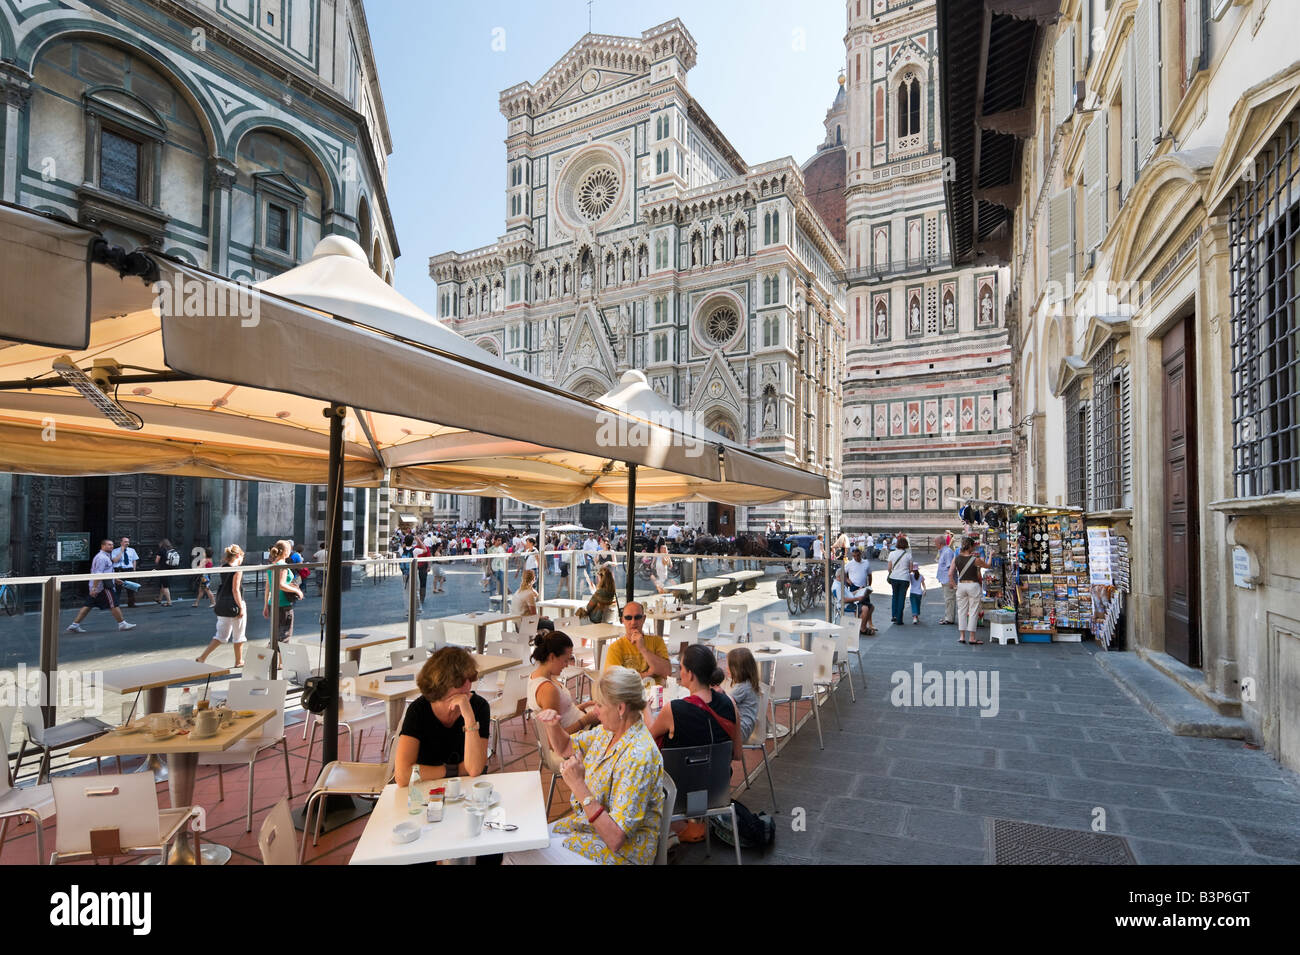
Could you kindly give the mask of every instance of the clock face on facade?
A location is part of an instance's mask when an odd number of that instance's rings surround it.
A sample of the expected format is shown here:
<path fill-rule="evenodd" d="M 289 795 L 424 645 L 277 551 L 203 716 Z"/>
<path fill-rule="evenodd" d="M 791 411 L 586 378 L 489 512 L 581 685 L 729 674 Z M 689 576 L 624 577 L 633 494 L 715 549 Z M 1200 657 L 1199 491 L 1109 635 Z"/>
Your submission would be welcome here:
<path fill-rule="evenodd" d="M 590 70 L 584 74 L 581 80 L 581 88 L 585 93 L 590 93 L 596 89 L 599 81 L 599 73 L 595 70 Z"/>

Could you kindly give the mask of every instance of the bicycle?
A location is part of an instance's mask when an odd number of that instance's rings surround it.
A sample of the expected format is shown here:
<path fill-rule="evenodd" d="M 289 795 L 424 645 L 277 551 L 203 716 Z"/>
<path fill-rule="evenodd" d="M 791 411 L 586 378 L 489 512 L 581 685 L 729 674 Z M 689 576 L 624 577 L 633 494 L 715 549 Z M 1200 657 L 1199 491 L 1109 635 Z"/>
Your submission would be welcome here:
<path fill-rule="evenodd" d="M 17 599 L 16 588 L 6 583 L 0 585 L 0 606 L 4 611 L 6 615 L 11 616 L 17 611 Z M 13 577 L 12 571 L 0 576 L 5 577 Z"/>

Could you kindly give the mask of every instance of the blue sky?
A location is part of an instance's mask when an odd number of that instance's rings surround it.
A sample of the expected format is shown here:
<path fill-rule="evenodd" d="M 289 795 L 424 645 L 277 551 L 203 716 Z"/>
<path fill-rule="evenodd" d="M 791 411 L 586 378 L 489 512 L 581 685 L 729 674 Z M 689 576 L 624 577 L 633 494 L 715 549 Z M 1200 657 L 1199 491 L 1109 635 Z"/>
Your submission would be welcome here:
<path fill-rule="evenodd" d="M 402 253 L 396 264 L 395 284 L 402 293 L 436 315 L 435 285 L 426 272 L 429 256 L 448 250 L 463 251 L 494 242 L 504 229 L 504 119 L 497 104 L 500 91 L 522 81 L 535 82 L 588 31 L 588 8 L 585 0 L 447 2 L 442 0 L 365 0 L 394 148 L 389 167 L 388 195 Z M 697 42 L 697 64 L 688 75 L 688 89 L 750 165 L 790 155 L 803 163 L 824 137 L 823 118 L 836 92 L 836 79 L 844 59 L 845 6 L 838 0 L 713 0 L 705 4 L 597 0 L 591 6 L 591 32 L 631 37 L 674 17 L 680 18 Z M 504 50 L 493 50 L 494 30 L 503 29 Z"/>

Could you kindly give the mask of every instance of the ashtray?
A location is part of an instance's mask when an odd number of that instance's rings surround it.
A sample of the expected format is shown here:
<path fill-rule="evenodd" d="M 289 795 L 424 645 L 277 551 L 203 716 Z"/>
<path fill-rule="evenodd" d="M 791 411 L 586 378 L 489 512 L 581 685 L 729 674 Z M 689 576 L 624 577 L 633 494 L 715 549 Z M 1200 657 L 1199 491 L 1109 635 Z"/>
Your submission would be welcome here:
<path fill-rule="evenodd" d="M 403 822 L 393 827 L 392 836 L 394 842 L 400 844 L 410 843 L 417 839 L 421 831 L 421 824 L 412 822 Z"/>

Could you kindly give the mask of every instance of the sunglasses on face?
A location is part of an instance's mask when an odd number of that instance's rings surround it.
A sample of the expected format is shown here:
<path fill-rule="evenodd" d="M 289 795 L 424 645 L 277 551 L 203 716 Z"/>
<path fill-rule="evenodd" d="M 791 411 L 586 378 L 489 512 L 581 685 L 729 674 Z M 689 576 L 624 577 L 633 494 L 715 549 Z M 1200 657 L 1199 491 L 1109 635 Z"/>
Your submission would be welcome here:
<path fill-rule="evenodd" d="M 640 620 L 644 619 L 644 614 L 638 614 L 636 615 L 624 615 L 623 619 L 627 621 Z"/>

